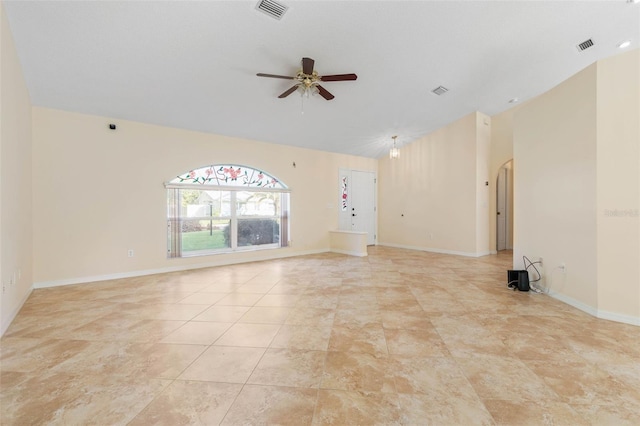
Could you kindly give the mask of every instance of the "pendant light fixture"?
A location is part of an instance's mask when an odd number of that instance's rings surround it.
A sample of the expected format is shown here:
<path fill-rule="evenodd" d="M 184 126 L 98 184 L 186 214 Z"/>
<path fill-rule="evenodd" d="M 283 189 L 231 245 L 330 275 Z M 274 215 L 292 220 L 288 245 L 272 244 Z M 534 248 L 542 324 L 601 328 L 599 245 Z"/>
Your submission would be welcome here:
<path fill-rule="evenodd" d="M 393 136 L 392 137 L 393 141 L 393 145 L 389 152 L 389 155 L 390 159 L 398 159 L 400 155 L 399 148 L 398 150 L 396 142 L 397 136 L 395 135 Z"/>

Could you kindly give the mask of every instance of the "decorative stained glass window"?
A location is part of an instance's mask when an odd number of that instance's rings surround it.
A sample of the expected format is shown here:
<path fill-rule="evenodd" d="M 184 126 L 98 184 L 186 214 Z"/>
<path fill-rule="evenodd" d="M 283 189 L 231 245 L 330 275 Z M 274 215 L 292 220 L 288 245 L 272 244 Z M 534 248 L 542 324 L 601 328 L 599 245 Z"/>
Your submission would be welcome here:
<path fill-rule="evenodd" d="M 289 245 L 289 202 L 290 190 L 281 182 L 271 175 L 260 170 L 238 165 L 212 165 L 192 170 L 178 176 L 165 184 L 167 191 L 168 257 L 181 257 L 285 247 Z"/>
<path fill-rule="evenodd" d="M 255 188 L 263 188 L 286 189 L 286 187 L 274 177 L 260 170 L 238 165 L 212 165 L 192 170 L 187 173 L 178 176 L 174 179 L 170 181 L 170 184 L 177 184 L 181 183 L 188 184 L 195 184 L 219 186 L 235 186 Z"/>
<path fill-rule="evenodd" d="M 342 194 L 341 199 L 342 199 L 341 203 L 341 207 L 342 211 L 347 211 L 348 201 L 348 183 L 347 176 L 343 176 L 341 180 L 341 184 Z"/>

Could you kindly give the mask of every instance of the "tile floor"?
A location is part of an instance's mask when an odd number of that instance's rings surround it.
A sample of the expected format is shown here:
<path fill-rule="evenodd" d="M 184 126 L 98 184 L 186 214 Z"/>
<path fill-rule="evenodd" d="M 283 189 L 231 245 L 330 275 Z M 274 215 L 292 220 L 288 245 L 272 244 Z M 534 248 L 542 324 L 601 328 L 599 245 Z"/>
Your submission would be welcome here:
<path fill-rule="evenodd" d="M 511 265 L 510 253 L 476 259 L 373 246 L 367 259 L 326 254 L 54 288 L 35 290 L 1 341 L 1 424 L 6 425 L 59 424 L 141 425 L 226 424 L 354 425 L 358 424 L 455 425 L 640 425 L 640 327 L 599 320 L 546 296 L 507 290 L 506 271 Z"/>

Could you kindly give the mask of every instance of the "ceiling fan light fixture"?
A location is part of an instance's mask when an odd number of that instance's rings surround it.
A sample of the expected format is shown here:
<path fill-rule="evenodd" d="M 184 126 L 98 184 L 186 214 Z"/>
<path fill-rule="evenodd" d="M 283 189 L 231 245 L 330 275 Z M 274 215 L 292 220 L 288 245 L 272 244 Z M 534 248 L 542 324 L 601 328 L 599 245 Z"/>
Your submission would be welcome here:
<path fill-rule="evenodd" d="M 389 158 L 393 160 L 394 159 L 398 159 L 400 155 L 400 152 L 396 142 L 397 136 L 393 135 L 395 136 L 392 136 L 393 142 L 392 148 L 390 149 L 389 154 Z"/>

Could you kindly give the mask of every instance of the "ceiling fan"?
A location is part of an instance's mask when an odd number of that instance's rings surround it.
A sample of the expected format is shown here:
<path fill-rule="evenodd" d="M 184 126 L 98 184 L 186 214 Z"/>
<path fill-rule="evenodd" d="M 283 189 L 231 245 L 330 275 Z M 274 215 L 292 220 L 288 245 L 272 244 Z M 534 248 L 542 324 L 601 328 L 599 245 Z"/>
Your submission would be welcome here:
<path fill-rule="evenodd" d="M 295 76 L 286 76 L 262 73 L 258 73 L 257 76 L 283 79 L 296 80 L 296 84 L 277 97 L 280 98 L 285 98 L 295 91 L 300 90 L 303 94 L 318 93 L 327 100 L 334 100 L 334 96 L 318 83 L 321 82 L 357 80 L 357 74 L 341 74 L 320 76 L 314 69 L 314 60 L 306 57 L 302 59 L 302 69 L 298 71 Z"/>

